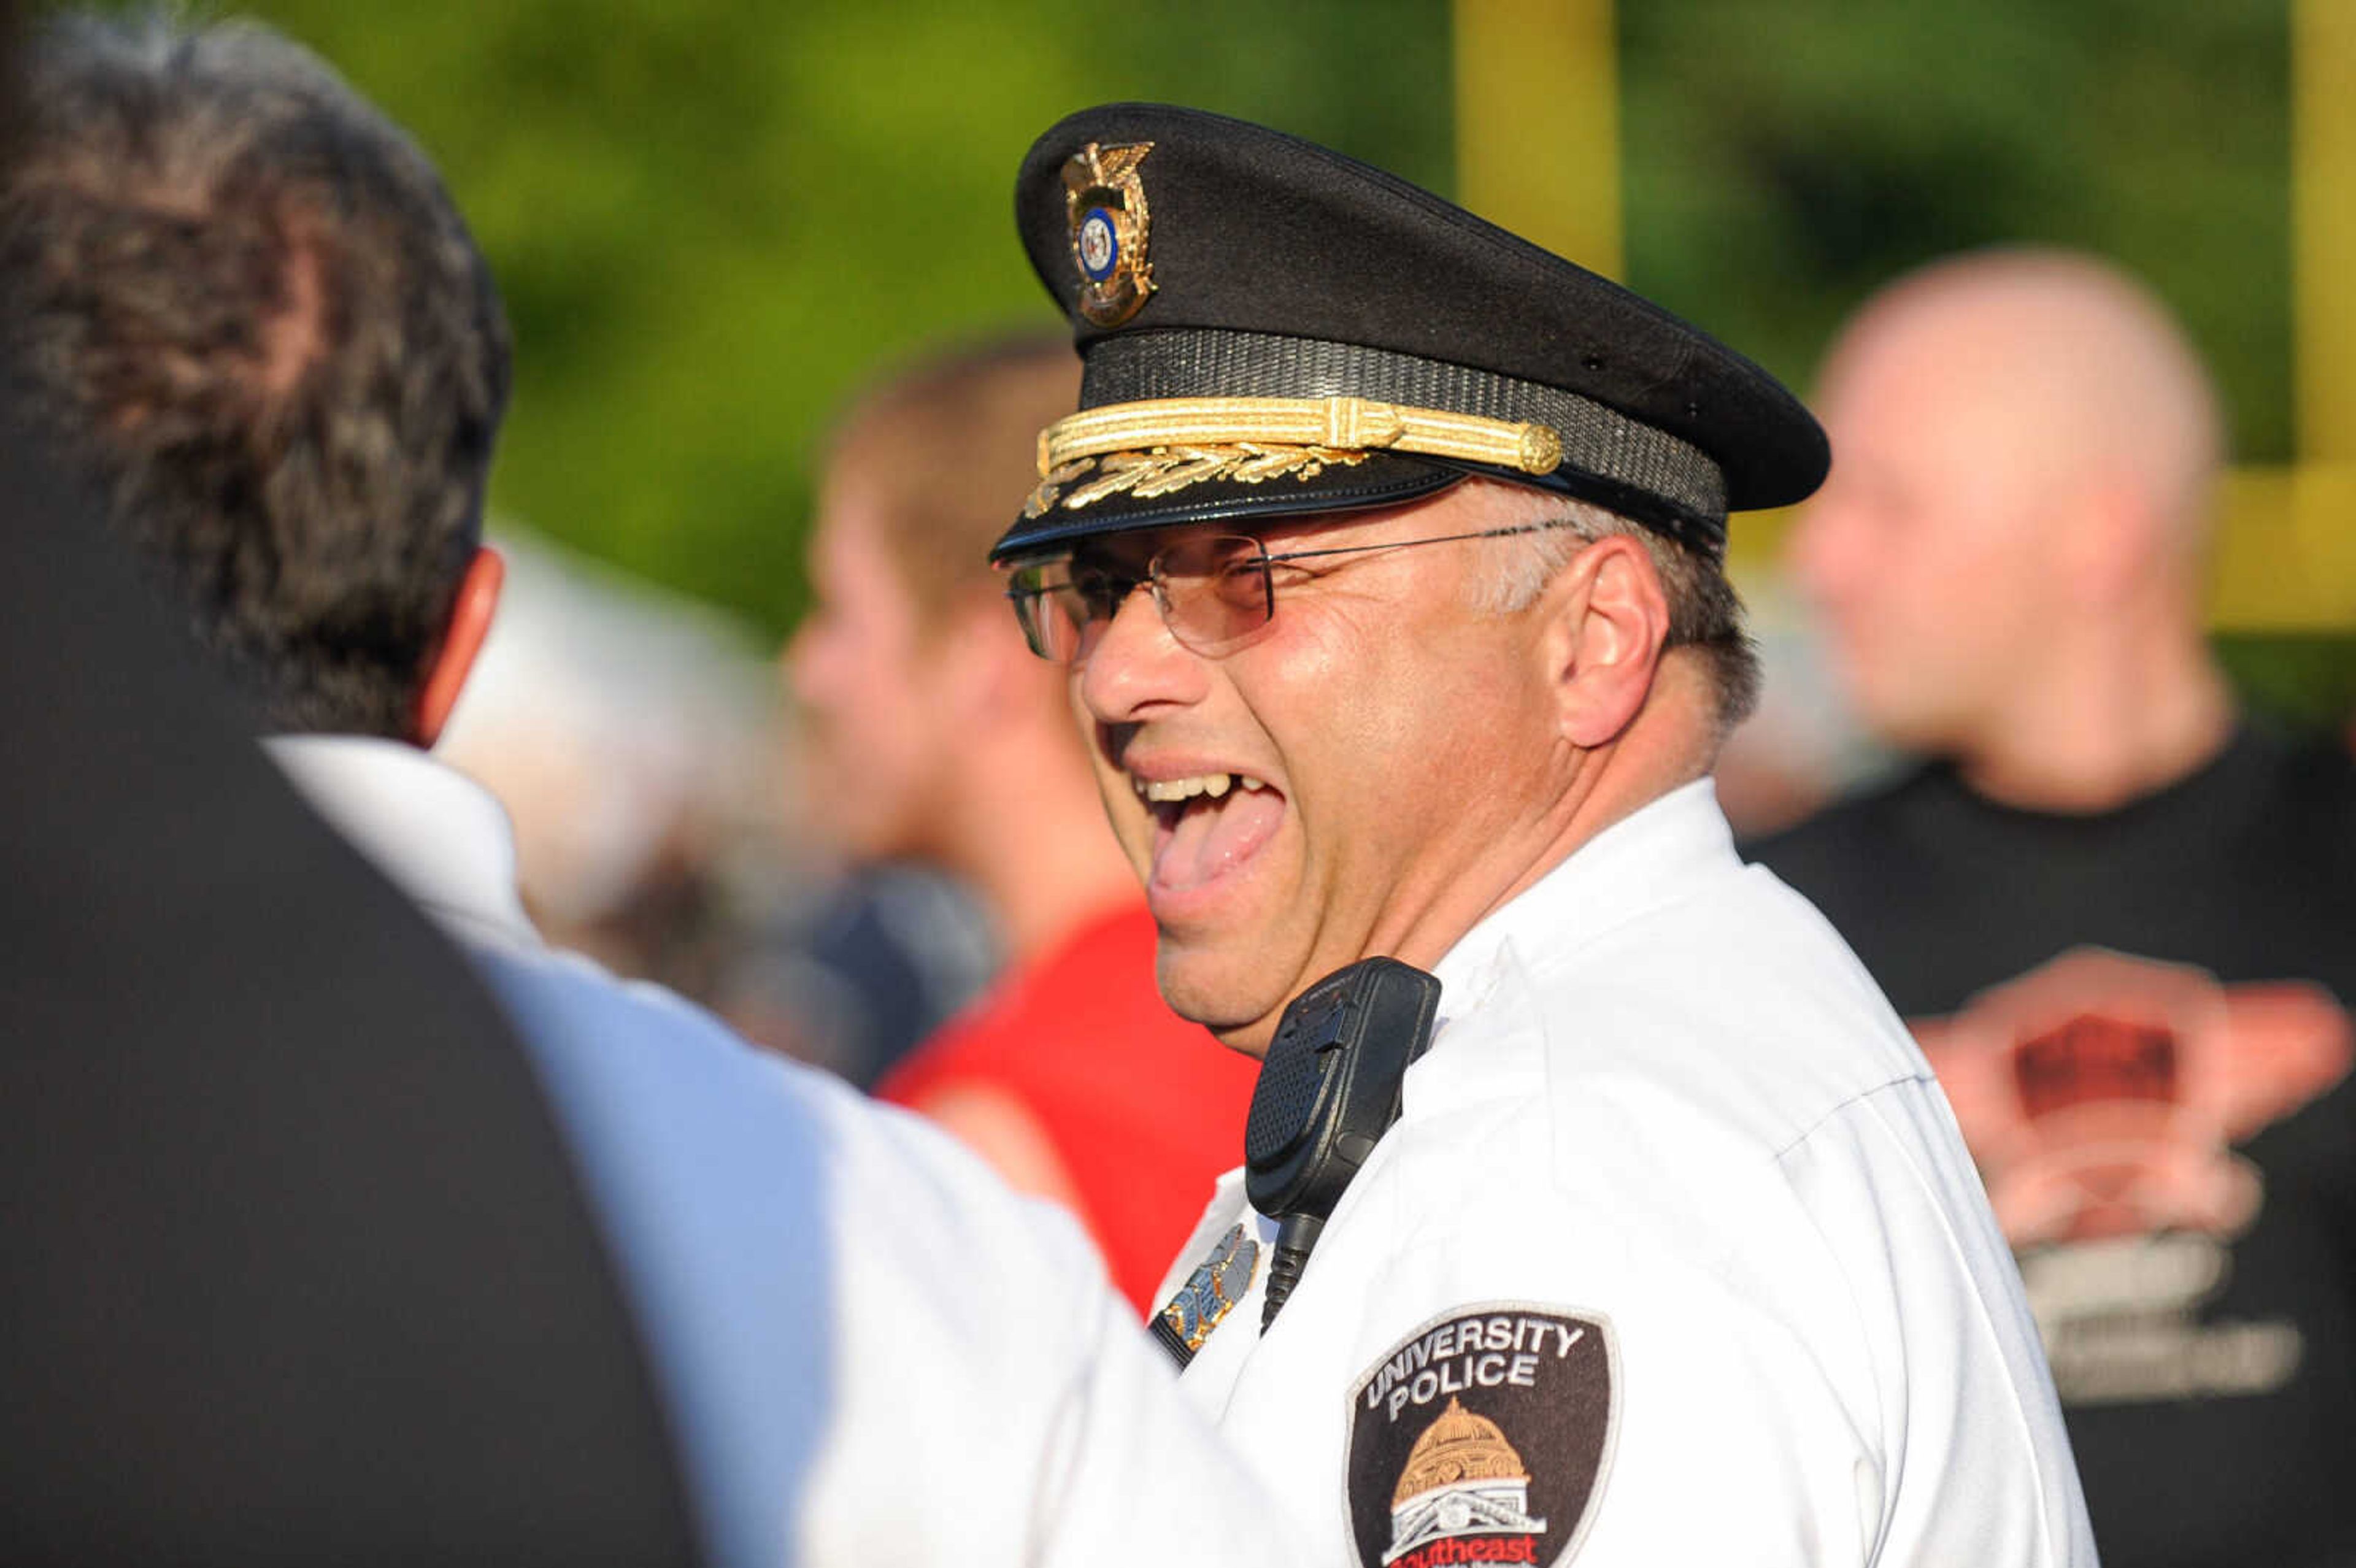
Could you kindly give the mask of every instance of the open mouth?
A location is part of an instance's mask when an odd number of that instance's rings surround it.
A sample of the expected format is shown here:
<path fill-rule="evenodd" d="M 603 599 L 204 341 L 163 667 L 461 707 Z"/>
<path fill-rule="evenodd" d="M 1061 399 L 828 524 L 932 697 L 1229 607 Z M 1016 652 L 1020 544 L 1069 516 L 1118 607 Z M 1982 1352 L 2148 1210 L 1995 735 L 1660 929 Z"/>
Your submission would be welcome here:
<path fill-rule="evenodd" d="M 1260 779 L 1239 773 L 1220 772 L 1162 779 L 1131 776 L 1131 785 L 1155 819 L 1151 885 L 1159 893 L 1182 893 L 1207 888 L 1251 859 L 1275 833 L 1286 808 L 1282 794 Z"/>

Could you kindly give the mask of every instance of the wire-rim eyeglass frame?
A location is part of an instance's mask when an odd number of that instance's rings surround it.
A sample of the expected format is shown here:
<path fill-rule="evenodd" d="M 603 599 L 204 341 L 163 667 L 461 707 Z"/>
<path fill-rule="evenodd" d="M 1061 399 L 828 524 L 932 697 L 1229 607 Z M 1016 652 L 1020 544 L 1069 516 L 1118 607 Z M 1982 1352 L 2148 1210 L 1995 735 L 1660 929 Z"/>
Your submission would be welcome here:
<path fill-rule="evenodd" d="M 1141 587 L 1149 587 L 1164 624 L 1180 645 L 1206 657 L 1217 657 L 1269 626 L 1275 613 L 1274 566 L 1290 562 L 1472 540 L 1521 536 L 1574 526 L 1565 518 L 1489 529 L 1386 542 L 1269 553 L 1259 539 L 1241 535 L 1199 536 L 1183 540 L 1151 556 L 1141 575 L 1093 565 L 1076 577 L 1072 553 L 1012 563 L 1007 593 L 1032 652 L 1043 659 L 1068 666 L 1084 660 L 1129 597 Z"/>

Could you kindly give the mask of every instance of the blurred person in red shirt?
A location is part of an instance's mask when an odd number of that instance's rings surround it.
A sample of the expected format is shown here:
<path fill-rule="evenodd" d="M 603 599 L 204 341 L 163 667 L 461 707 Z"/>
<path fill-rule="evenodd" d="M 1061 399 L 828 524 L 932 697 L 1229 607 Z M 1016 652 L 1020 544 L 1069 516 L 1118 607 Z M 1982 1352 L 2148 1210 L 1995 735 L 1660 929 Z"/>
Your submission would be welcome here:
<path fill-rule="evenodd" d="M 930 1116 L 975 1148 L 1012 1184 L 1070 1207 L 1102 1247 L 1116 1285 L 1141 1311 L 1239 1144 L 1255 1068 L 1169 1010 L 1154 987 L 1154 923 L 1108 828 L 1057 670 L 1030 655 L 986 557 L 1033 483 L 1034 433 L 1076 406 L 1080 367 L 1065 341 L 1012 339 L 920 365 L 867 396 L 841 424 L 830 450 L 810 563 L 816 606 L 789 647 L 790 679 L 808 718 L 806 780 L 812 806 L 856 859 L 933 863 L 976 889 L 999 923 L 1011 964 L 994 987 L 884 1079 L 878 1093 Z"/>
<path fill-rule="evenodd" d="M 2356 1552 L 2356 1499 L 2342 1474 L 2356 1436 L 2356 1097 L 2346 999 L 2356 995 L 2356 778 L 2334 749 L 2290 743 L 2241 717 L 2202 631 L 2207 554 L 2224 435 L 2215 390 L 2182 332 L 2148 292 L 2102 261 L 2062 252 L 1984 252 L 1926 268 L 1869 302 L 1831 350 L 1818 396 L 1837 464 L 1790 540 L 1790 567 L 1823 616 L 1839 675 L 1865 722 L 1888 741 L 1927 759 L 1912 772 L 1751 849 L 1838 925 L 1909 1022 L 1947 1091 L 2017 1256 L 2049 1352 L 2104 1561 L 2122 1564 L 2347 1562 Z"/>

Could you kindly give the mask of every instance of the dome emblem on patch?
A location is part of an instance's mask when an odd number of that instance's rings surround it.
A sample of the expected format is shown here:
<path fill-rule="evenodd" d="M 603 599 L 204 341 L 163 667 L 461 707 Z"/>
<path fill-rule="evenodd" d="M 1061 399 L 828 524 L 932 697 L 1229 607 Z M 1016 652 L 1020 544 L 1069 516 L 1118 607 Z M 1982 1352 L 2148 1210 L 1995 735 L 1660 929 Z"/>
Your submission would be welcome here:
<path fill-rule="evenodd" d="M 1527 1515 L 1530 1477 L 1520 1457 L 1495 1423 L 1466 1411 L 1459 1399 L 1451 1397 L 1447 1407 L 1417 1440 L 1394 1490 L 1391 1512 L 1392 1541 L 1384 1557 L 1387 1564 L 1436 1539 L 1465 1533 L 1543 1535 L 1547 1520 Z"/>
<path fill-rule="evenodd" d="M 1139 168 L 1153 146 L 1150 142 L 1105 147 L 1091 142 L 1067 161 L 1063 173 L 1073 256 L 1080 276 L 1078 311 L 1088 322 L 1102 327 L 1119 326 L 1133 317 L 1155 288 L 1147 254 L 1150 214 Z"/>

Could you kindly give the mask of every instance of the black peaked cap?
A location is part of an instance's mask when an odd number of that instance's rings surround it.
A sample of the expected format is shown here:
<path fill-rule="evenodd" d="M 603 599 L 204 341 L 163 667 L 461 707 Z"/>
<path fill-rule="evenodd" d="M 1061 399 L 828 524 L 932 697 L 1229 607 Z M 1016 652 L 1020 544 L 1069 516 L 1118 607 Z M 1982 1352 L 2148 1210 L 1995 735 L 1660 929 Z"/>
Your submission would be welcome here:
<path fill-rule="evenodd" d="M 1642 297 L 1382 171 L 1282 133 L 1197 110 L 1116 103 L 1071 114 L 1034 143 L 1017 176 L 1016 220 L 1034 271 L 1071 319 L 1087 368 L 1080 410 L 1210 399 L 1359 399 L 1540 427 L 1562 437 L 1559 466 L 1506 464 L 1330 442 L 1256 465 L 1213 434 L 1115 453 L 1053 463 L 1043 436 L 1041 490 L 992 554 L 1001 560 L 1095 534 L 1228 517 L 1239 520 L 1402 504 L 1478 472 L 1596 501 L 1705 549 L 1722 549 L 1727 511 L 1793 504 L 1815 489 L 1830 464 L 1825 433 L 1798 400 L 1761 368 Z M 1100 484 L 1118 468 L 1142 464 L 1151 483 Z"/>

